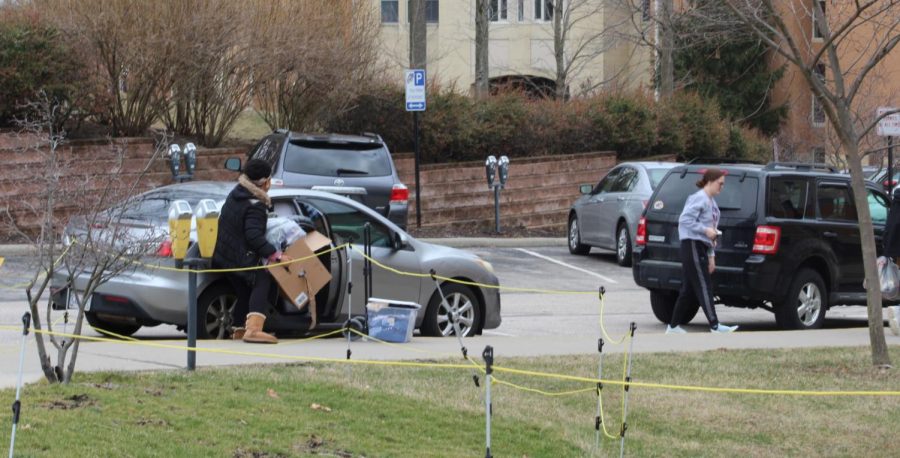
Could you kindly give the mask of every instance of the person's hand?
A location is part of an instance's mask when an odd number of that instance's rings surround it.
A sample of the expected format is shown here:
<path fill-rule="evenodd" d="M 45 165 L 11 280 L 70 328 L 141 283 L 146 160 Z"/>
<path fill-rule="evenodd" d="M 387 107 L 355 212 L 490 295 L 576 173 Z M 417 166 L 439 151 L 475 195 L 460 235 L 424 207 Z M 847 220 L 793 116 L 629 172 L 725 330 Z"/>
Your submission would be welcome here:
<path fill-rule="evenodd" d="M 705 227 L 705 233 L 708 237 L 711 240 L 715 240 L 717 236 L 717 232 L 715 228 L 711 227 L 707 227 L 706 229 Z"/>
<path fill-rule="evenodd" d="M 711 274 L 714 272 L 715 268 L 715 257 L 709 257 L 709 261 L 708 265 L 709 273 Z"/>

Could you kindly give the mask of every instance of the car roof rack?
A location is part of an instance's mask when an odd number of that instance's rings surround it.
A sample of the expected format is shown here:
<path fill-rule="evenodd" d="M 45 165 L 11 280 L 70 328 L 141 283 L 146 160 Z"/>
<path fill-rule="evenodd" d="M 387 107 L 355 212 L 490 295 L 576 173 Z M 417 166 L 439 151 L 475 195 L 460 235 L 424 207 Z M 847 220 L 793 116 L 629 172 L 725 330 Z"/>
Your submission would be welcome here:
<path fill-rule="evenodd" d="M 761 165 L 761 162 L 747 159 L 730 158 L 710 157 L 698 157 L 692 159 L 686 163 L 686 165 L 703 164 L 748 164 Z"/>
<path fill-rule="evenodd" d="M 774 170 L 777 168 L 792 168 L 800 171 L 825 170 L 834 173 L 839 173 L 834 167 L 824 163 L 813 163 L 791 162 L 769 162 L 764 168 L 764 170 Z"/>

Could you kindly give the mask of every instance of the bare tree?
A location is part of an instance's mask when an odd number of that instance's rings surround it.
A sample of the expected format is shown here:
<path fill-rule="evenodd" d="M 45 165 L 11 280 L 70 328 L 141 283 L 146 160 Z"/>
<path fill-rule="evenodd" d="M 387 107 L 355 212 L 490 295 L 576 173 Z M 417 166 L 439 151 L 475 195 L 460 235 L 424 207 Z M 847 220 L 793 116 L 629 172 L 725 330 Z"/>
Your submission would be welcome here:
<path fill-rule="evenodd" d="M 39 118 L 22 121 L 23 137 L 28 139 L 20 153 L 40 157 L 39 170 L 30 171 L 39 184 L 37 194 L 30 200 L 23 198 L 17 204 L 18 208 L 5 208 L 4 215 L 11 232 L 35 247 L 37 269 L 25 289 L 33 321 L 40 364 L 47 380 L 52 383 L 68 383 L 74 373 L 86 309 L 95 289 L 110 279 L 134 267 L 136 260 L 157 246 L 161 238 L 150 233 L 135 240 L 119 221 L 128 201 L 127 196 L 133 196 L 149 166 L 160 153 L 159 148 L 142 170 L 129 171 L 126 162 L 127 144 L 111 144 L 108 150 L 87 161 L 103 166 L 109 175 L 102 176 L 80 163 L 85 161 L 65 151 L 65 132 L 56 130 L 53 121 L 58 106 L 45 98 L 33 103 L 30 112 L 39 114 Z M 44 334 L 43 330 L 58 334 L 60 328 L 51 320 L 52 304 L 49 300 L 42 309 L 41 301 L 52 282 L 78 286 L 69 288 L 76 311 L 73 330 L 66 335 Z M 65 234 L 59 210 L 74 207 L 79 209 L 80 217 L 70 223 L 71 232 Z M 29 220 L 38 222 L 37 230 L 25 230 L 22 223 Z M 124 198 L 126 205 L 104 210 L 114 203 L 121 203 Z M 56 351 L 55 361 L 51 360 L 49 345 Z"/>
<path fill-rule="evenodd" d="M 409 44 L 409 67 L 415 69 L 426 69 L 427 55 L 427 34 L 425 10 L 425 0 L 413 0 L 409 1 L 410 13 Z"/>
<path fill-rule="evenodd" d="M 475 96 L 478 98 L 485 98 L 489 93 L 489 23 L 491 15 L 491 9 L 489 0 L 476 0 L 475 24 L 476 28 L 475 43 Z"/>
<path fill-rule="evenodd" d="M 253 70 L 268 54 L 267 50 L 252 47 L 250 38 L 252 27 L 256 26 L 252 20 L 253 14 L 247 14 L 248 4 L 216 0 L 197 0 L 189 3 L 172 3 L 169 8 L 180 10 L 174 22 L 167 25 L 169 33 L 179 51 L 171 61 L 173 82 L 170 108 L 161 113 L 167 128 L 176 134 L 199 137 L 200 142 L 207 146 L 215 146 L 220 144 L 242 112 L 251 105 L 254 88 Z"/>
<path fill-rule="evenodd" d="M 737 18 L 752 29 L 778 56 L 786 61 L 805 80 L 812 92 L 820 101 L 830 126 L 836 135 L 851 171 L 851 182 L 858 215 L 866 281 L 870 285 L 879 284 L 875 260 L 876 250 L 873 228 L 862 171 L 860 145 L 879 122 L 865 102 L 866 94 L 873 92 L 873 81 L 886 70 L 883 63 L 900 41 L 900 3 L 893 0 L 862 0 L 851 2 L 828 2 L 828 15 L 823 9 L 823 2 L 795 0 L 725 0 L 727 4 Z M 873 364 L 886 367 L 890 362 L 884 336 L 881 289 L 869 287 L 867 291 L 869 333 Z"/>
<path fill-rule="evenodd" d="M 284 127 L 296 130 L 317 130 L 330 119 L 348 109 L 354 95 L 364 90 L 378 70 L 378 21 L 374 10 L 365 2 L 298 2 L 289 0 L 273 1 L 257 0 L 249 10 L 257 26 L 252 29 L 251 42 L 254 49 L 271 51 L 255 70 L 253 76 L 257 88 L 255 99 L 262 117 L 272 127 Z"/>

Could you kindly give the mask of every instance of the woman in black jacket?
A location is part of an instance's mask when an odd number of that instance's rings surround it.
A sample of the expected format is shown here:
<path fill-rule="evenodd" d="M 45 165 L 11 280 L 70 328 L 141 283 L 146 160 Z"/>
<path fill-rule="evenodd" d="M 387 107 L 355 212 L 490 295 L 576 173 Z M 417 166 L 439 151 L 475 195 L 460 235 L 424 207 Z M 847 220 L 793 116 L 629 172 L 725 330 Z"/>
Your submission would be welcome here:
<path fill-rule="evenodd" d="M 272 204 L 267 192 L 271 185 L 271 166 L 263 160 L 253 159 L 247 162 L 235 188 L 229 194 L 220 212 L 217 241 L 213 259 L 214 268 L 227 269 L 259 266 L 263 258 L 272 263 L 290 260 L 266 240 L 267 213 Z M 237 298 L 232 314 L 233 326 L 233 338 L 252 343 L 277 343 L 277 338 L 263 331 L 268 303 L 268 296 L 272 283 L 272 276 L 264 269 L 225 273 L 226 277 L 236 292 Z"/>

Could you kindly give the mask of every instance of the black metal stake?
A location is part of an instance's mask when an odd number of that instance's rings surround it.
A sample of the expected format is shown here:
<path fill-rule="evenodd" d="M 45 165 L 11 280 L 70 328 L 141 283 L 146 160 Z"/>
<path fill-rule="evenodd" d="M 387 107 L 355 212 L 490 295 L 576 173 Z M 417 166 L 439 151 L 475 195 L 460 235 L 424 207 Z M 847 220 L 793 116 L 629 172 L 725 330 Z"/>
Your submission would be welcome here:
<path fill-rule="evenodd" d="M 419 130 L 419 115 L 418 111 L 413 111 L 414 125 L 414 157 L 415 177 L 416 199 L 416 218 L 417 228 L 421 228 L 421 216 L 420 177 L 420 152 L 419 139 L 420 135 Z"/>
<path fill-rule="evenodd" d="M 482 356 L 485 362 L 486 372 L 485 370 L 486 393 L 485 401 L 486 415 L 486 458 L 492 458 L 491 449 L 491 422 L 492 410 L 491 393 L 493 356 L 493 348 L 490 346 L 486 346 Z"/>
<path fill-rule="evenodd" d="M 630 324 L 630 335 L 629 350 L 627 358 L 627 368 L 624 388 L 623 411 L 623 420 L 620 433 L 620 458 L 624 457 L 624 452 L 625 436 L 627 428 L 627 412 L 629 392 L 629 383 L 631 380 L 631 373 L 633 349 L 633 340 L 636 327 L 636 323 L 632 322 Z"/>
<path fill-rule="evenodd" d="M 24 360 L 26 344 L 31 322 L 31 314 L 27 312 L 22 316 L 23 328 L 18 377 L 17 382 L 15 400 L 12 405 L 13 419 L 10 445 L 9 450 L 9 458 L 13 457 L 15 442 L 16 431 L 20 415 L 21 404 L 20 399 L 24 366 Z"/>

